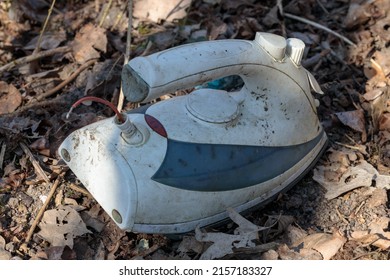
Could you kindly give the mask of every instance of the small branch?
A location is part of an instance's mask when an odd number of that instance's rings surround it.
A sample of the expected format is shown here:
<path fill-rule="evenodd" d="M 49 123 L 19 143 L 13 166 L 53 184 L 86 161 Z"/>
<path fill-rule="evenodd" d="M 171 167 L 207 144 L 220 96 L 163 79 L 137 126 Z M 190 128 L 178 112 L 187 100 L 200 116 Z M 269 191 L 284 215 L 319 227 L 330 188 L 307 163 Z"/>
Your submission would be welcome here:
<path fill-rule="evenodd" d="M 129 60 L 131 52 L 131 40 L 132 22 L 133 6 L 133 2 L 132 0 L 128 0 L 128 27 L 127 34 L 126 47 L 124 64 L 127 64 Z"/>
<path fill-rule="evenodd" d="M 52 8 L 55 13 L 62 15 L 65 14 L 63 12 L 53 6 L 53 8 Z M 41 2 L 43 2 L 47 4 L 48 5 L 50 5 L 50 3 L 49 3 L 45 0 L 41 0 Z"/>
<path fill-rule="evenodd" d="M 68 46 L 63 46 L 65 47 L 60 47 L 55 49 L 44 51 L 24 57 L 15 60 L 1 67 L 0 68 L 0 74 L 6 71 L 8 71 L 14 68 L 15 67 L 23 65 L 42 58 L 45 57 L 51 56 L 58 53 L 65 53 L 69 52 L 73 49 L 72 48 Z"/>
<path fill-rule="evenodd" d="M 133 6 L 133 2 L 132 0 L 128 0 L 128 28 L 127 33 L 126 48 L 124 60 L 124 64 L 125 66 L 128 62 L 130 58 L 131 52 L 131 40 L 132 22 Z M 124 97 L 123 88 L 121 84 L 119 98 L 117 108 L 120 112 L 122 110 L 124 102 Z"/>
<path fill-rule="evenodd" d="M 6 149 L 6 145 L 5 140 L 2 144 L 2 145 L 0 153 L 0 170 L 4 169 L 3 168 L 4 158 Z"/>
<path fill-rule="evenodd" d="M 13 117 L 18 115 L 30 109 L 37 107 L 44 107 L 56 105 L 67 105 L 68 103 L 62 100 L 52 99 L 50 100 L 46 100 L 44 101 L 31 103 L 26 105 L 22 107 L 16 111 L 6 115 L 6 117 Z"/>
<path fill-rule="evenodd" d="M 51 182 L 50 181 L 48 177 L 44 171 L 43 170 L 39 163 L 31 152 L 28 147 L 25 143 L 21 142 L 20 145 L 25 154 L 28 156 L 35 170 L 41 177 L 47 183 Z"/>
<path fill-rule="evenodd" d="M 35 230 L 37 226 L 41 220 L 42 217 L 54 194 L 60 182 L 61 176 L 58 176 L 56 180 L 52 186 L 46 200 L 38 213 L 29 231 L 26 238 L 25 243 L 29 243 Z"/>
<path fill-rule="evenodd" d="M 39 36 L 36 46 L 35 50 L 34 48 L 33 54 L 35 54 L 39 52 L 40 51 L 40 47 L 42 40 L 43 34 L 44 34 L 48 23 L 54 7 L 56 0 L 53 0 L 51 5 L 48 11 L 48 13 L 42 29 Z"/>
<path fill-rule="evenodd" d="M 66 103 L 61 101 L 55 100 L 49 100 L 43 101 L 43 98 L 44 99 L 51 96 L 64 87 L 77 77 L 81 72 L 97 61 L 95 60 L 91 60 L 84 64 L 74 72 L 65 80 L 54 88 L 43 94 L 39 96 L 33 101 L 25 105 L 14 112 L 10 113 L 5 116 L 10 117 L 15 116 L 35 107 L 42 107 L 60 103 Z"/>
<path fill-rule="evenodd" d="M 64 87 L 72 81 L 84 70 L 95 63 L 97 61 L 95 60 L 91 60 L 82 65 L 75 71 L 65 80 L 61 83 L 52 89 L 45 93 L 37 97 L 37 101 L 41 101 L 46 98 L 51 96 Z"/>
<path fill-rule="evenodd" d="M 103 27 L 102 26 L 108 14 L 110 8 L 112 4 L 113 0 L 109 0 L 109 1 L 106 7 L 103 12 L 102 17 L 99 24 L 99 27 Z"/>
<path fill-rule="evenodd" d="M 317 3 L 324 12 L 329 15 L 329 12 L 321 2 L 321 0 L 316 0 Z"/>
<path fill-rule="evenodd" d="M 322 25 L 307 19 L 291 14 L 287 13 L 283 13 L 283 14 L 285 17 L 299 21 L 315 27 L 319 29 L 323 30 L 339 38 L 348 44 L 352 46 L 356 46 L 357 45 L 344 36 Z"/>
<path fill-rule="evenodd" d="M 283 37 L 287 38 L 287 33 L 284 19 L 282 16 L 281 25 L 282 33 Z M 277 0 L 277 1 L 276 5 L 281 15 L 283 15 L 284 14 L 282 0 Z"/>

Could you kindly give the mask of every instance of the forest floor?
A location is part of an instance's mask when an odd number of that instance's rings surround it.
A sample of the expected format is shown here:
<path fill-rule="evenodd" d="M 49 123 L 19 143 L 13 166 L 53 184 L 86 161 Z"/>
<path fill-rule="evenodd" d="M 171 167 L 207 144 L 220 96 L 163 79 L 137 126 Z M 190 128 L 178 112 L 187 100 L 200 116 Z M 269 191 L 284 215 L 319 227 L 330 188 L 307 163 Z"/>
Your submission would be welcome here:
<path fill-rule="evenodd" d="M 325 94 L 314 94 L 319 101 L 318 114 L 329 139 L 327 150 L 311 172 L 293 188 L 262 208 L 244 216 L 252 226 L 259 228 L 254 235 L 236 229 L 243 220 L 235 213 L 231 213 L 232 222 L 186 234 L 175 239 L 155 234 L 138 234 L 120 230 L 62 161 L 57 152 L 58 147 L 69 133 L 86 125 L 111 116 L 113 112 L 98 104 L 78 107 L 67 120 L 66 115 L 73 103 L 84 95 L 93 95 L 117 104 L 119 99 L 120 75 L 124 59 L 128 26 L 125 1 L 57 1 L 44 29 L 51 3 L 39 0 L 20 0 L 0 2 L 0 259 L 307 259 L 390 259 L 390 159 L 390 89 L 390 2 L 385 0 L 363 1 L 294 0 L 277 5 L 276 1 L 234 0 L 195 0 L 176 20 L 157 20 L 134 1 L 131 58 L 152 53 L 179 45 L 203 40 L 240 39 L 253 40 L 256 32 L 267 32 L 301 39 L 306 45 L 302 65 L 314 75 Z M 125 102 L 124 110 L 132 109 L 136 105 Z M 148 0 L 144 7 L 155 7 L 152 0 Z M 225 243 L 227 236 L 233 240 L 230 244 Z M 164 97 L 172 98 L 177 92 Z"/>

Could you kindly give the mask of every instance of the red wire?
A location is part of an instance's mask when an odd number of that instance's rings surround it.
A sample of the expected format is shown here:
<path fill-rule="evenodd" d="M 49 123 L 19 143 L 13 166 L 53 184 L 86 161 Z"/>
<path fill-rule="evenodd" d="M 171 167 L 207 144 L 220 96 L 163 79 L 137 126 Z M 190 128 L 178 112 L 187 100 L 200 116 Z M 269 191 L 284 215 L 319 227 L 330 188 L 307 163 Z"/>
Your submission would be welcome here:
<path fill-rule="evenodd" d="M 88 101 L 94 101 L 108 106 L 114 111 L 117 116 L 118 120 L 120 123 L 124 123 L 125 121 L 125 120 L 122 115 L 114 105 L 110 102 L 101 98 L 100 98 L 93 96 L 87 96 L 82 98 L 77 101 L 70 107 L 75 108 L 78 106 L 83 102 Z"/>

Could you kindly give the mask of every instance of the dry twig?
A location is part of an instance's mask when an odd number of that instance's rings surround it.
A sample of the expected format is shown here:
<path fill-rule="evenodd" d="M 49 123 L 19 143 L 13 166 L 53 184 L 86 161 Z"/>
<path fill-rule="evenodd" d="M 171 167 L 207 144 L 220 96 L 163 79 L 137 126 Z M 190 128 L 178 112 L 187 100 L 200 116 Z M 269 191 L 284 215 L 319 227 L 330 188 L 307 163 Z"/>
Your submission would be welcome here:
<path fill-rule="evenodd" d="M 291 14 L 287 13 L 283 13 L 283 16 L 292 19 L 302 22 L 315 27 L 319 29 L 323 30 L 339 38 L 348 44 L 352 46 L 356 46 L 357 45 L 344 36 L 322 25 L 307 19 Z"/>
<path fill-rule="evenodd" d="M 56 1 L 57 0 L 53 0 L 51 5 L 48 11 L 48 13 L 42 29 L 39 36 L 36 47 L 35 48 L 33 52 L 34 55 L 40 51 L 40 47 L 42 40 L 43 35 L 45 31 L 51 15 Z"/>
<path fill-rule="evenodd" d="M 5 116 L 10 117 L 16 116 L 20 114 L 33 108 L 39 107 L 43 107 L 58 106 L 63 106 L 68 104 L 66 101 L 57 99 L 53 99 L 49 100 L 46 100 L 38 102 L 31 103 L 22 107 L 16 111 Z"/>
<path fill-rule="evenodd" d="M 102 26 L 107 16 L 113 1 L 111 0 L 109 0 L 109 1 L 106 7 L 103 12 L 102 17 L 99 24 L 99 27 L 103 27 Z"/>
<path fill-rule="evenodd" d="M 82 65 L 75 71 L 65 80 L 61 83 L 52 89 L 45 93 L 37 97 L 37 101 L 41 101 L 46 98 L 51 96 L 64 87 L 72 81 L 84 70 L 95 63 L 97 61 L 95 60 L 91 60 Z"/>
<path fill-rule="evenodd" d="M 126 48 L 124 61 L 124 65 L 127 64 L 130 58 L 131 44 L 131 40 L 132 20 L 133 6 L 133 2 L 132 0 L 128 0 L 128 28 L 127 33 Z M 117 108 L 120 112 L 122 110 L 124 101 L 124 95 L 122 85 L 120 88 L 120 93 Z"/>
<path fill-rule="evenodd" d="M 46 183 L 49 183 L 50 181 L 48 177 L 44 171 L 43 170 L 39 163 L 31 152 L 28 147 L 25 143 L 21 142 L 20 145 L 25 154 L 28 156 L 35 170 L 41 177 Z"/>
<path fill-rule="evenodd" d="M 4 142 L 3 141 L 0 153 L 0 170 L 2 170 L 3 166 L 4 159 L 6 148 L 6 143 Z"/>
<path fill-rule="evenodd" d="M 56 180 L 52 186 L 46 200 L 38 213 L 29 231 L 26 238 L 25 243 L 28 243 L 31 239 L 34 232 L 42 217 L 54 194 L 60 182 L 61 176 L 58 176 Z"/>
<path fill-rule="evenodd" d="M 72 48 L 68 46 L 63 46 L 65 47 L 60 47 L 55 49 L 39 52 L 35 54 L 32 54 L 28 56 L 17 59 L 1 67 L 0 68 L 0 74 L 6 71 L 9 71 L 18 66 L 24 65 L 33 61 L 36 60 L 56 54 L 61 53 L 65 53 L 69 52 L 73 49 Z"/>
<path fill-rule="evenodd" d="M 96 60 L 91 60 L 86 63 L 82 65 L 65 80 L 61 83 L 52 89 L 45 93 L 39 96 L 33 101 L 25 106 L 21 107 L 16 111 L 7 115 L 8 116 L 14 116 L 24 112 L 28 110 L 38 106 L 42 107 L 49 106 L 55 104 L 61 103 L 61 101 L 55 100 L 49 100 L 43 101 L 43 98 L 44 99 L 51 96 L 64 87 L 72 81 L 84 70 L 96 62 Z"/>

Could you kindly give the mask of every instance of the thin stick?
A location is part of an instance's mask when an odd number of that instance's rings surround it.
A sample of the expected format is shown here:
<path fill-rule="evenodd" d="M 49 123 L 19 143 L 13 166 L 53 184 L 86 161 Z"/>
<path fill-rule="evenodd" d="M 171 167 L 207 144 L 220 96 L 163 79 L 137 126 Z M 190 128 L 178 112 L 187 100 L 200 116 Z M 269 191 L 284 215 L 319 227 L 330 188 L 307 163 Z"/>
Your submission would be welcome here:
<path fill-rule="evenodd" d="M 284 18 L 282 18 L 281 25 L 282 33 L 283 37 L 287 37 L 287 35 L 285 23 Z M 282 0 L 277 0 L 276 6 L 278 7 L 279 11 L 282 15 L 284 14 Z"/>
<path fill-rule="evenodd" d="M 323 11 L 327 14 L 329 14 L 329 12 L 321 2 L 321 0 L 316 0 L 317 3 Z"/>
<path fill-rule="evenodd" d="M 72 81 L 84 70 L 95 63 L 97 61 L 95 60 L 91 60 L 82 65 L 75 71 L 65 80 L 61 83 L 52 89 L 45 93 L 37 97 L 37 100 L 40 101 L 54 94 L 58 91 L 64 87 Z"/>
<path fill-rule="evenodd" d="M 65 47 L 60 47 L 55 49 L 39 52 L 35 54 L 32 54 L 28 56 L 17 59 L 7 64 L 0 67 L 0 74 L 6 71 L 8 71 L 14 68 L 14 67 L 23 65 L 42 58 L 45 57 L 51 56 L 58 53 L 65 53 L 69 52 L 73 49 L 72 48 L 68 46 L 63 46 Z"/>
<path fill-rule="evenodd" d="M 19 143 L 24 152 L 29 158 L 35 170 L 41 177 L 47 183 L 51 182 L 50 181 L 48 177 L 44 171 L 43 170 L 39 163 L 31 152 L 26 144 L 22 142 Z"/>
<path fill-rule="evenodd" d="M 99 27 L 102 27 L 103 24 L 108 14 L 108 13 L 113 1 L 111 0 L 109 0 L 109 1 L 104 11 L 103 10 L 103 14 L 99 24 Z"/>
<path fill-rule="evenodd" d="M 0 170 L 4 169 L 3 168 L 3 165 L 4 159 L 6 148 L 6 143 L 4 142 L 3 141 L 0 153 Z"/>
<path fill-rule="evenodd" d="M 26 111 L 32 108 L 39 106 L 41 107 L 48 106 L 58 103 L 62 103 L 61 102 L 57 100 L 53 100 L 41 101 L 44 99 L 52 95 L 64 87 L 77 77 L 81 72 L 91 65 L 97 61 L 95 60 L 91 60 L 84 64 L 74 72 L 64 81 L 58 85 L 54 88 L 43 94 L 37 97 L 35 100 L 28 104 L 20 108 L 16 111 L 7 115 L 8 116 L 14 116 Z"/>
<path fill-rule="evenodd" d="M 60 182 L 61 176 L 58 176 L 56 180 L 52 186 L 46 200 L 38 213 L 29 231 L 26 238 L 25 243 L 28 243 L 31 239 L 34 232 L 42 217 L 54 194 Z"/>
<path fill-rule="evenodd" d="M 133 2 L 132 0 L 128 0 L 128 28 L 127 33 L 126 48 L 124 60 L 124 64 L 125 66 L 128 62 L 131 54 L 131 40 L 132 22 L 133 6 Z M 121 84 L 119 98 L 117 108 L 120 112 L 122 110 L 124 102 L 124 97 L 123 88 Z"/>
<path fill-rule="evenodd" d="M 42 40 L 43 34 L 44 34 L 48 23 L 54 7 L 56 0 L 53 0 L 51 5 L 48 11 L 48 13 L 42 29 L 39 36 L 36 47 L 35 48 L 33 52 L 34 55 L 40 51 L 40 47 Z"/>
<path fill-rule="evenodd" d="M 55 99 L 50 99 L 52 100 L 47 100 L 35 102 L 28 104 L 24 106 L 19 109 L 18 110 L 6 115 L 8 117 L 13 117 L 18 115 L 30 109 L 37 107 L 47 107 L 57 105 L 57 106 L 62 105 L 68 105 L 68 102 L 67 102 L 63 100 Z"/>
<path fill-rule="evenodd" d="M 58 14 L 62 14 L 60 15 L 65 14 L 63 12 L 58 9 L 54 7 L 53 6 L 53 11 Z M 45 0 L 40 0 L 43 2 L 47 4 L 48 5 L 50 4 Z"/>
<path fill-rule="evenodd" d="M 357 45 L 344 36 L 322 25 L 312 21 L 295 15 L 288 13 L 284 13 L 283 15 L 288 18 L 296 20 L 307 24 L 313 26 L 317 28 L 325 31 L 332 34 L 337 37 L 344 41 L 348 44 L 352 46 L 356 46 Z"/>

